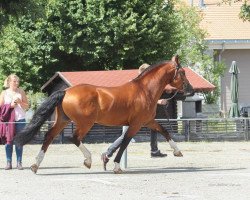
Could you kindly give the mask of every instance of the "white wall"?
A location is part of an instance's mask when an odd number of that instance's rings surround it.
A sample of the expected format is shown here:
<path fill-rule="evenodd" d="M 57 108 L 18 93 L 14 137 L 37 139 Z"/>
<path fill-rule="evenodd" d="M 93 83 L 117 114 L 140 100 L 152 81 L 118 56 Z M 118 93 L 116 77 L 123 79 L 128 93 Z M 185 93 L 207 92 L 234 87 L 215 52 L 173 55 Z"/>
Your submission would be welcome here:
<path fill-rule="evenodd" d="M 250 50 L 225 50 L 222 54 L 222 60 L 224 60 L 227 66 L 224 77 L 221 78 L 221 109 L 226 112 L 228 112 L 231 105 L 230 88 L 231 75 L 229 71 L 232 61 L 236 61 L 238 67 L 240 71 L 240 74 L 238 74 L 239 80 L 239 105 L 244 106 L 248 105 L 249 107 L 250 105 Z"/>

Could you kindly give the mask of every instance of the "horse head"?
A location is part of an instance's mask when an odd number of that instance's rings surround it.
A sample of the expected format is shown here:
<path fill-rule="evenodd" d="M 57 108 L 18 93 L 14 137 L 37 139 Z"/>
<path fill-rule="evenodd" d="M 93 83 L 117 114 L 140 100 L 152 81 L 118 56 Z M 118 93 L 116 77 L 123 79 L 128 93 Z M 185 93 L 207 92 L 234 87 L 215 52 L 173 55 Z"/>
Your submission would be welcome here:
<path fill-rule="evenodd" d="M 174 76 L 172 82 L 170 84 L 171 86 L 176 88 L 179 91 L 185 93 L 182 95 L 186 96 L 189 96 L 193 94 L 194 92 L 192 85 L 189 82 L 185 74 L 185 71 L 180 64 L 179 60 L 178 55 L 172 57 L 172 61 L 175 63 L 175 67 L 176 67 Z"/>

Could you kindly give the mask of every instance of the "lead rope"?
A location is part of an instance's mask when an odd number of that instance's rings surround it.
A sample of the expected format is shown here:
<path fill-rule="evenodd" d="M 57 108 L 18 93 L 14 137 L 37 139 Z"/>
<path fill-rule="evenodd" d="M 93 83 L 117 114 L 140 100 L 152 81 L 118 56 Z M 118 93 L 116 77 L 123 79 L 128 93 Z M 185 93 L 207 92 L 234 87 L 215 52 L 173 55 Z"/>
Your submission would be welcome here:
<path fill-rule="evenodd" d="M 172 97 L 165 99 L 168 101 L 172 99 L 177 95 L 178 91 L 177 89 L 176 91 Z"/>
<path fill-rule="evenodd" d="M 165 104 L 165 113 L 167 117 L 167 123 L 169 124 L 171 131 L 172 136 L 174 133 L 174 132 L 171 122 L 170 124 L 170 119 L 169 114 L 167 110 L 167 109 L 169 105 L 169 102 L 166 106 Z"/>

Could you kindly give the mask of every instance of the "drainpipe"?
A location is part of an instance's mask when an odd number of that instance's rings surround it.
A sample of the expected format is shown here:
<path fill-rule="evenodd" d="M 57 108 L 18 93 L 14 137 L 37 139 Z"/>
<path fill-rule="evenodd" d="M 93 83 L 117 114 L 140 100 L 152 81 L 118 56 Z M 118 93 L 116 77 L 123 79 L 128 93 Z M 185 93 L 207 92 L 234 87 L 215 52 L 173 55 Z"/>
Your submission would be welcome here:
<path fill-rule="evenodd" d="M 189 0 L 190 6 L 193 6 L 193 0 Z"/>
<path fill-rule="evenodd" d="M 219 54 L 219 62 L 221 62 L 222 53 L 225 51 L 225 42 L 222 42 L 221 46 L 222 46 L 221 50 Z"/>
<path fill-rule="evenodd" d="M 199 0 L 199 6 L 200 8 L 204 8 L 204 0 Z"/>
<path fill-rule="evenodd" d="M 219 54 L 218 61 L 221 62 L 222 60 L 222 54 L 225 50 L 225 42 L 222 42 L 221 46 L 222 46 Z M 222 106 L 221 98 L 221 94 L 219 97 L 219 108 L 224 112 L 226 112 L 226 108 L 225 104 L 222 105 L 224 106 L 222 109 L 221 104 Z M 220 75 L 219 87 L 221 90 L 221 84 L 222 86 L 221 82 L 222 83 L 221 77 Z"/>

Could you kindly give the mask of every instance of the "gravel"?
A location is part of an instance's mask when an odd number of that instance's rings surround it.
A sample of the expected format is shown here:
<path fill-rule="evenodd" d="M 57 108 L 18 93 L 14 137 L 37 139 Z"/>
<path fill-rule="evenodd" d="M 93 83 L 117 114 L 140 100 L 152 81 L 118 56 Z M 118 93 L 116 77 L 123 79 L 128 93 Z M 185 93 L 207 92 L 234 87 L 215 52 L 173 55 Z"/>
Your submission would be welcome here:
<path fill-rule="evenodd" d="M 4 146 L 0 150 L 0 200 L 76 200 L 80 199 L 97 200 L 117 200 L 121 199 L 136 200 L 152 200 L 156 199 L 187 200 L 236 200 L 234 199 L 247 200 L 250 198 L 250 142 L 206 142 L 190 143 L 186 142 L 178 143 L 178 147 L 182 150 L 184 157 L 180 158 L 174 157 L 168 144 L 164 142 L 160 142 L 159 147 L 161 151 L 168 154 L 168 157 L 162 158 L 150 158 L 150 147 L 149 143 L 130 143 L 128 150 L 128 165 L 123 174 L 114 174 L 112 170 L 114 166 L 112 159 L 108 164 L 108 170 L 103 172 L 100 154 L 107 148 L 109 144 L 86 144 L 86 147 L 91 151 L 93 160 L 91 169 L 88 169 L 83 166 L 83 156 L 79 149 L 70 144 L 64 145 L 59 144 L 50 146 L 40 167 L 37 174 L 33 174 L 29 168 L 33 163 L 42 145 L 28 145 L 24 147 L 23 164 L 25 170 L 22 171 L 15 169 L 16 162 L 13 163 L 14 169 L 7 171 L 3 170 L 6 164 Z M 15 159 L 15 151 L 13 155 Z"/>

